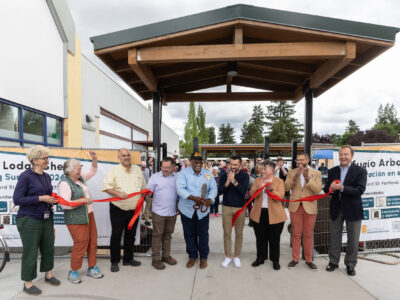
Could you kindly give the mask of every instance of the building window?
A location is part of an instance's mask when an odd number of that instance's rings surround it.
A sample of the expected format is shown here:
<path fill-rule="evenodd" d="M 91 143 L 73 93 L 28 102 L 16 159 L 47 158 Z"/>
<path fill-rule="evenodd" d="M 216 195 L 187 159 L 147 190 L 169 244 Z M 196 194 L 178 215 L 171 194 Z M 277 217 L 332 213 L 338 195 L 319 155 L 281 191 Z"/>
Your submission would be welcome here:
<path fill-rule="evenodd" d="M 44 116 L 35 112 L 23 109 L 23 134 L 24 140 L 31 142 L 35 142 L 44 143 Z"/>
<path fill-rule="evenodd" d="M 5 103 L 0 102 L 0 137 L 3 137 L 13 139 L 19 139 L 20 135 L 19 116 L 19 112 L 17 107 L 14 107 L 9 105 Z"/>
<path fill-rule="evenodd" d="M 6 140 L 19 142 L 22 147 L 24 143 L 35 144 L 40 144 L 48 146 L 62 146 L 62 119 L 58 117 L 48 114 L 20 105 L 1 99 L 0 100 L 0 140 Z"/>
<path fill-rule="evenodd" d="M 137 142 L 148 142 L 148 132 L 145 130 L 105 110 L 101 108 L 101 115 L 99 124 L 100 134 L 100 148 L 122 148 L 122 147 L 133 150 L 147 150 L 146 146 L 144 146 Z"/>

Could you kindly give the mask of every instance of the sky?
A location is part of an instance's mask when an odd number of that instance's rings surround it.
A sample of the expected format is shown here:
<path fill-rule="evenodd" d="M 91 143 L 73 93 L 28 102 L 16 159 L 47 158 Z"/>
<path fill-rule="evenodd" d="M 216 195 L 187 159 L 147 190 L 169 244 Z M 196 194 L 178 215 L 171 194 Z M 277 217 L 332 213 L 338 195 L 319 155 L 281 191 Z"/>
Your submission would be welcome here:
<path fill-rule="evenodd" d="M 82 53 L 98 65 L 145 105 L 152 102 L 142 100 L 112 72 L 94 55 L 90 37 L 125 29 L 193 14 L 236 4 L 245 4 L 283 10 L 349 20 L 396 27 L 400 27 L 400 0 L 301 0 L 242 1 L 210 0 L 148 0 L 144 1 L 132 0 L 67 0 L 71 11 L 82 47 Z M 362 131 L 374 126 L 377 110 L 380 104 L 393 103 L 399 113 L 400 107 L 400 32 L 396 39 L 396 45 L 382 54 L 366 65 L 314 100 L 313 132 L 321 134 L 336 133 L 342 135 L 350 119 L 355 121 Z M 201 103 L 206 112 L 206 126 L 214 126 L 217 130 L 221 124 L 229 122 L 234 127 L 236 140 L 239 142 L 241 127 L 250 118 L 253 106 L 260 103 L 264 109 L 272 102 L 264 101 L 260 102 Z M 189 103 L 170 103 L 163 107 L 163 121 L 183 139 L 184 125 L 186 121 Z M 305 103 L 303 99 L 296 104 L 296 118 L 303 124 Z M 244 88 L 237 88 L 232 91 L 242 91 Z"/>

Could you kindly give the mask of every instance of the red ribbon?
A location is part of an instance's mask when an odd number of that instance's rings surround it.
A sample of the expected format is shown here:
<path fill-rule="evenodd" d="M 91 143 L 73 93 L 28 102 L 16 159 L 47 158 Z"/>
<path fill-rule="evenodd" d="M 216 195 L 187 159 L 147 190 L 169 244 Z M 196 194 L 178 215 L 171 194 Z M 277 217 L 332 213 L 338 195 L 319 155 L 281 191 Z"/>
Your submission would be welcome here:
<path fill-rule="evenodd" d="M 324 194 L 314 195 L 294 200 L 283 199 L 272 193 L 268 190 L 265 191 L 267 192 L 268 196 L 275 200 L 283 202 L 296 202 L 315 201 L 325 197 L 331 194 L 333 190 L 332 188 L 331 188 L 328 193 Z M 258 189 L 240 210 L 235 213 L 232 220 L 232 228 L 235 224 L 235 222 L 239 216 L 246 208 L 251 202 L 254 198 L 256 198 L 261 191 L 265 188 L 271 184 L 271 182 L 269 182 Z M 338 180 L 334 180 L 333 182 L 337 183 L 337 184 L 341 182 Z"/>
<path fill-rule="evenodd" d="M 153 194 L 152 191 L 148 190 L 149 189 L 144 189 L 144 190 L 137 192 L 129 194 L 126 199 L 125 199 L 118 197 L 107 198 L 105 199 L 93 200 L 93 202 L 111 202 L 124 200 L 143 194 L 141 198 L 137 202 L 134 215 L 130 221 L 128 225 L 128 229 L 131 230 L 134 224 L 141 212 L 143 207 L 144 199 L 145 197 L 150 195 Z M 53 192 L 51 196 L 56 198 L 57 199 L 57 203 L 62 205 L 74 207 L 79 206 L 84 204 L 86 203 L 79 203 L 71 201 L 68 201 L 64 199 L 60 196 Z"/>

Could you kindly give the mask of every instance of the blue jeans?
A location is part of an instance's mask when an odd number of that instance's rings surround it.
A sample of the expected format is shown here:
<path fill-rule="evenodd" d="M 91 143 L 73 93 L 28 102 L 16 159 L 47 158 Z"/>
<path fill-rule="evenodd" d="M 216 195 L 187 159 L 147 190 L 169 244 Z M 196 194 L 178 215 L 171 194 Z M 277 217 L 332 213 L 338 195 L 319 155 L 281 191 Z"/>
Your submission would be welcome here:
<path fill-rule="evenodd" d="M 184 237 L 186 244 L 186 251 L 190 259 L 197 259 L 199 252 L 200 254 L 200 259 L 207 259 L 209 252 L 209 213 L 199 221 L 196 210 L 191 219 L 182 214 L 181 215 L 181 220 L 183 228 L 184 233 Z"/>

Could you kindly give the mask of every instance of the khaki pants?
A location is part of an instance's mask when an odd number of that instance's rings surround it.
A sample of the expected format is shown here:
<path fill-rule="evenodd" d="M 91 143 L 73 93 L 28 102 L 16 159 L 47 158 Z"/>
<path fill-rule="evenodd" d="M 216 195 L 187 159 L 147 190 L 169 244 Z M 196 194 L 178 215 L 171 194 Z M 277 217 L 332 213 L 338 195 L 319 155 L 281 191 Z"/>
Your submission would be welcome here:
<path fill-rule="evenodd" d="M 150 221 L 151 209 L 152 201 L 152 197 L 146 197 L 144 212 L 143 215 L 144 213 L 145 221 L 151 222 Z"/>
<path fill-rule="evenodd" d="M 237 211 L 241 209 L 241 207 L 237 207 L 223 206 L 222 211 L 222 222 L 224 233 L 224 248 L 226 257 L 232 257 L 232 243 L 231 239 L 232 227 L 232 220 L 234 215 Z M 235 230 L 235 249 L 234 256 L 239 256 L 241 252 L 243 240 L 243 231 L 245 220 L 245 212 L 242 212 L 237 219 L 234 226 Z"/>
<path fill-rule="evenodd" d="M 176 220 L 176 216 L 161 216 L 153 212 L 152 213 L 153 228 L 152 235 L 152 261 L 156 262 L 161 260 L 161 257 L 165 258 L 170 257 L 171 243 L 172 235 L 174 231 Z M 161 249 L 162 251 L 161 256 L 160 253 Z"/>

